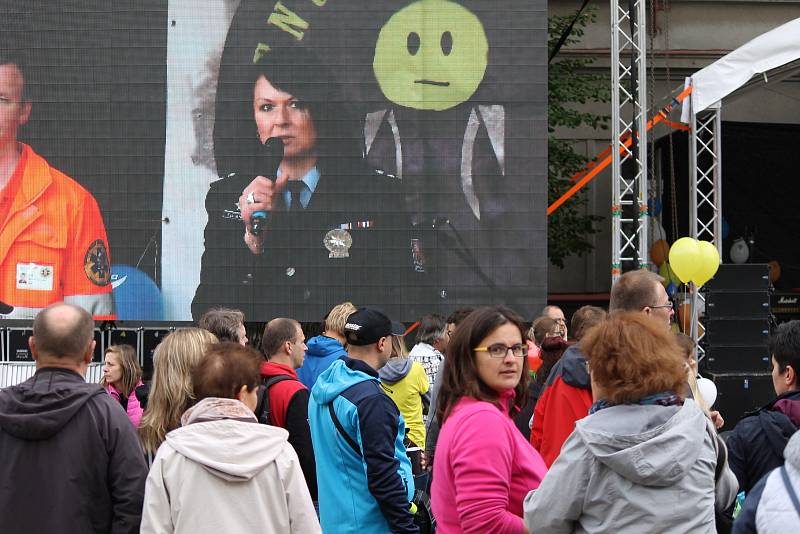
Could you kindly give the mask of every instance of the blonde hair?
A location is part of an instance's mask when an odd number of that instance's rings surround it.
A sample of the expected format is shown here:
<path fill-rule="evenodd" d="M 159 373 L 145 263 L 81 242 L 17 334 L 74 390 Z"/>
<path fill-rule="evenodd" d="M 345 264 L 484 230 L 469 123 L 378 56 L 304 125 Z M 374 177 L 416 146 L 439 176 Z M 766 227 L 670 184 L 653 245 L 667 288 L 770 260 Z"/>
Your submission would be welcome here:
<path fill-rule="evenodd" d="M 396 336 L 391 336 L 392 348 L 391 358 L 404 358 L 408 356 L 408 350 L 404 340 L 404 336 Z"/>
<path fill-rule="evenodd" d="M 324 320 L 324 330 L 335 333 L 343 337 L 344 337 L 344 329 L 348 316 L 358 310 L 357 309 L 352 302 L 344 302 L 333 307 Z"/>
<path fill-rule="evenodd" d="M 179 329 L 165 337 L 154 352 L 154 373 L 148 402 L 139 429 L 139 437 L 145 452 L 154 454 L 164 440 L 167 433 L 180 426 L 180 417 L 195 398 L 191 377 L 192 372 L 205 353 L 208 347 L 217 342 L 217 338 L 208 331 L 198 328 Z"/>
<path fill-rule="evenodd" d="M 119 345 L 112 345 L 106 348 L 104 355 L 106 359 L 109 354 L 115 354 L 119 359 L 119 364 L 122 370 L 122 376 L 120 382 L 120 391 L 124 396 L 128 397 L 141 379 L 142 373 L 134 347 L 128 344 L 121 344 Z M 100 386 L 107 387 L 109 384 L 104 375 L 100 382 Z"/>
<path fill-rule="evenodd" d="M 677 342 L 682 351 L 686 361 L 687 377 L 687 381 L 694 400 L 698 407 L 710 418 L 710 408 L 700 393 L 695 370 L 689 362 L 695 358 L 696 348 L 696 344 L 690 336 L 680 332 L 674 334 Z"/>

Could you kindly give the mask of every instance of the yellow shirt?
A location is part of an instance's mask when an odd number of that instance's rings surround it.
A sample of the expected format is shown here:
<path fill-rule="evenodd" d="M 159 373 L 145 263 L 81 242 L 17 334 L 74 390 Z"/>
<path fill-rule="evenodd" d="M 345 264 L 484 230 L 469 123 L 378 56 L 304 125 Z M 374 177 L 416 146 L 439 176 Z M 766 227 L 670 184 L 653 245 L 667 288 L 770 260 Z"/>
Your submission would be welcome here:
<path fill-rule="evenodd" d="M 426 435 L 423 420 L 423 413 L 422 396 L 428 392 L 430 387 L 425 371 L 421 364 L 417 362 L 412 362 L 412 366 L 408 374 L 402 379 L 395 383 L 389 383 L 383 382 L 383 388 L 396 404 L 404 419 L 408 430 L 407 437 L 416 445 L 424 448 Z"/>

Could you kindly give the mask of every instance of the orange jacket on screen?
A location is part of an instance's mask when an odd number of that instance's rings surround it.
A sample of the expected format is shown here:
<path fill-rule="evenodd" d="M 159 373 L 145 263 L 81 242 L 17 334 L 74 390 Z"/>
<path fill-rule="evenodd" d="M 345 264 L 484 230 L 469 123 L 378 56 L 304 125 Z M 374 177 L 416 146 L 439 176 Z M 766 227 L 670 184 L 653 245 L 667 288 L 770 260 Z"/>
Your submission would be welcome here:
<path fill-rule="evenodd" d="M 32 318 L 43 308 L 54 302 L 62 301 L 78 305 L 90 311 L 95 319 L 115 319 L 111 283 L 111 265 L 105 228 L 98 205 L 91 194 L 66 175 L 53 168 L 27 145 L 22 145 L 23 151 L 19 165 L 24 165 L 22 178 L 7 217 L 0 227 L 0 301 L 13 306 L 14 310 L 4 318 Z"/>

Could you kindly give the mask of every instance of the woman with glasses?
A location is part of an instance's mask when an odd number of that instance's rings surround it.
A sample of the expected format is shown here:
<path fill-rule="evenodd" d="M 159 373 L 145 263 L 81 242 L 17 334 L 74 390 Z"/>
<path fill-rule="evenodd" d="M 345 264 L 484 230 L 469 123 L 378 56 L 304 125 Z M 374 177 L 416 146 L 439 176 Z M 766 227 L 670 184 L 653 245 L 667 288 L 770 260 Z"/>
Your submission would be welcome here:
<path fill-rule="evenodd" d="M 717 435 L 711 422 L 693 400 L 686 398 L 686 361 L 672 333 L 656 320 L 639 312 L 618 312 L 592 329 L 581 341 L 581 348 L 587 357 L 594 401 L 588 416 L 578 421 L 540 487 L 530 493 L 525 502 L 525 520 L 529 528 L 539 533 L 619 533 L 664 532 L 715 533 L 715 509 L 724 510 L 736 498 L 736 481 L 727 465 L 725 445 Z"/>
<path fill-rule="evenodd" d="M 527 351 L 521 318 L 505 307 L 477 308 L 459 326 L 448 347 L 448 364 L 443 367 L 443 378 L 437 401 L 437 416 L 442 424 L 438 441 L 431 496 L 439 533 L 493 532 L 498 534 L 527 532 L 522 519 L 522 501 L 531 487 L 538 487 L 546 471 L 545 463 L 516 428 L 511 416 L 518 411 L 525 398 L 528 380 Z"/>

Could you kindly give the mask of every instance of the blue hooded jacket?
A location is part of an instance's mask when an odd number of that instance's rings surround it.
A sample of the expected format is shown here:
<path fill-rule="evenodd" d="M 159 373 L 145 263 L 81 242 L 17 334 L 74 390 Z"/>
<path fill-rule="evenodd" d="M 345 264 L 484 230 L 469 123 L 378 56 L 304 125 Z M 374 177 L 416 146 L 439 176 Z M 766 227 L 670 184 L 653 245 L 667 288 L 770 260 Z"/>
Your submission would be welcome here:
<path fill-rule="evenodd" d="M 297 374 L 300 381 L 311 391 L 320 374 L 326 370 L 330 364 L 341 357 L 346 357 L 348 354 L 340 342 L 333 338 L 322 335 L 309 339 L 307 343 L 307 349 L 302 367 L 297 370 Z"/>
<path fill-rule="evenodd" d="M 317 462 L 317 474 L 321 525 L 325 534 L 357 534 L 418 533 L 409 507 L 415 490 L 410 463 L 403 443 L 405 424 L 395 404 L 382 390 L 377 372 L 364 362 L 348 357 L 333 362 L 320 376 L 312 390 L 308 410 L 313 444 Z M 363 455 L 357 455 L 335 427 L 327 407 L 331 402 L 344 431 L 358 444 Z"/>

